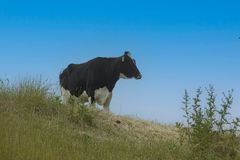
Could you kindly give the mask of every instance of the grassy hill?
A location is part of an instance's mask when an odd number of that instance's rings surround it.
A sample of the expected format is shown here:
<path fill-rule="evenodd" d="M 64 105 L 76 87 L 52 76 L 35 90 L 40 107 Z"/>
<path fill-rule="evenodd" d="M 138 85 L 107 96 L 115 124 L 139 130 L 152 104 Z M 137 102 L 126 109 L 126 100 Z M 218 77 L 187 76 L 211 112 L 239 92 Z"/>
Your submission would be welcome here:
<path fill-rule="evenodd" d="M 12 85 L 2 83 L 0 91 L 0 159 L 6 160 L 49 159 L 47 160 L 62 159 L 105 159 L 179 159 L 185 151 L 176 143 L 177 133 L 175 128 L 170 126 L 165 126 L 150 122 L 124 116 L 119 116 L 94 108 L 88 108 L 73 104 L 66 106 L 61 104 L 58 97 L 49 92 L 48 88 L 41 83 L 34 80 L 26 80 L 18 84 Z"/>
<path fill-rule="evenodd" d="M 119 116 L 94 108 L 88 108 L 81 106 L 74 102 L 66 106 L 61 104 L 59 98 L 51 92 L 41 81 L 31 80 L 26 80 L 13 85 L 2 82 L 0 84 L 0 160 L 40 160 L 44 159 L 49 160 L 72 160 L 76 159 L 93 160 L 97 159 L 102 160 L 122 160 L 126 159 L 133 160 L 154 160 L 161 159 L 165 160 L 194 159 L 191 154 L 187 145 L 180 145 L 179 140 L 179 135 L 175 127 L 163 125 L 125 116 Z"/>

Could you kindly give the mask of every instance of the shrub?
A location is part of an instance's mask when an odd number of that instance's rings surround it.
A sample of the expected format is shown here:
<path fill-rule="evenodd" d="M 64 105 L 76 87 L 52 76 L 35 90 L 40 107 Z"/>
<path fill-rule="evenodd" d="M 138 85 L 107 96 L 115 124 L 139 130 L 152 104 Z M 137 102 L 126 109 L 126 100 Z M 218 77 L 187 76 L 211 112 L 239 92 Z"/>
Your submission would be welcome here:
<path fill-rule="evenodd" d="M 240 123 L 240 118 L 231 119 L 231 115 L 229 111 L 233 102 L 233 90 L 229 90 L 227 94 L 223 93 L 222 102 L 218 110 L 216 103 L 216 96 L 214 88 L 211 86 L 208 88 L 206 88 L 207 94 L 207 98 L 206 100 L 207 104 L 205 108 L 202 107 L 202 99 L 201 101 L 202 89 L 200 88 L 196 90 L 196 96 L 192 100 L 192 104 L 188 93 L 185 89 L 183 100 L 184 107 L 182 108 L 184 112 L 185 124 L 179 122 L 176 124 L 179 129 L 180 133 L 180 143 L 188 145 L 191 151 L 192 155 L 195 159 L 236 159 L 238 155 L 239 147 L 240 140 L 238 134 Z"/>

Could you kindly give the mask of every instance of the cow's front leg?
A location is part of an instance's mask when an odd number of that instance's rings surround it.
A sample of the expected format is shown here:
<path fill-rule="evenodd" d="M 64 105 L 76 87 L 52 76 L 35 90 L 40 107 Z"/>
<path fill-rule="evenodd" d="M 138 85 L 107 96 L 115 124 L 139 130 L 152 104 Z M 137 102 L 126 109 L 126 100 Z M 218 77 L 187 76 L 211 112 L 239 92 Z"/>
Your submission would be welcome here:
<path fill-rule="evenodd" d="M 109 108 L 112 97 L 112 93 L 109 93 L 108 97 L 105 102 L 103 106 L 104 110 L 109 111 Z"/>
<path fill-rule="evenodd" d="M 93 107 L 91 106 L 96 107 L 96 104 L 93 98 L 92 97 L 88 97 L 88 107 Z"/>

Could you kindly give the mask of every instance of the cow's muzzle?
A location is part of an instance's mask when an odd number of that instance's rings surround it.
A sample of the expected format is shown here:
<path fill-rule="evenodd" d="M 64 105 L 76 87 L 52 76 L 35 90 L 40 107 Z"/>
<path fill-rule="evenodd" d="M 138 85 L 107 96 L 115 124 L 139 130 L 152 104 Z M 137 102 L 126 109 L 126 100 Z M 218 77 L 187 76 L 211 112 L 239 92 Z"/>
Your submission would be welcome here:
<path fill-rule="evenodd" d="M 141 79 L 142 77 L 142 75 L 140 74 L 135 78 L 137 79 Z"/>

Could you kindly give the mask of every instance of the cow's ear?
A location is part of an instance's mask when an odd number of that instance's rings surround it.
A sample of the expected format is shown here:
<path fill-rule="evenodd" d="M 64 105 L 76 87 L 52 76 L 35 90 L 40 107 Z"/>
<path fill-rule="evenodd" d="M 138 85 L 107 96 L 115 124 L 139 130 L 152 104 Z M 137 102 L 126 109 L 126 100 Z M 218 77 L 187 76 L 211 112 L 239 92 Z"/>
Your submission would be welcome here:
<path fill-rule="evenodd" d="M 124 54 L 124 56 L 130 56 L 128 57 L 132 58 L 131 52 L 129 51 L 125 51 Z"/>
<path fill-rule="evenodd" d="M 122 62 L 124 62 L 127 56 L 130 57 L 131 57 L 131 53 L 129 51 L 125 51 L 123 56 L 122 57 Z"/>

